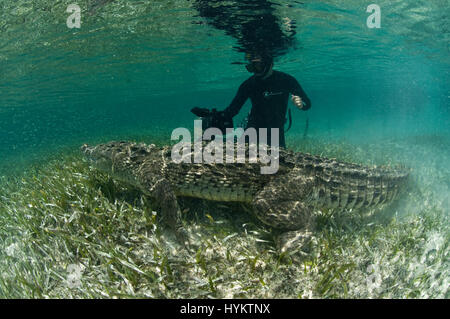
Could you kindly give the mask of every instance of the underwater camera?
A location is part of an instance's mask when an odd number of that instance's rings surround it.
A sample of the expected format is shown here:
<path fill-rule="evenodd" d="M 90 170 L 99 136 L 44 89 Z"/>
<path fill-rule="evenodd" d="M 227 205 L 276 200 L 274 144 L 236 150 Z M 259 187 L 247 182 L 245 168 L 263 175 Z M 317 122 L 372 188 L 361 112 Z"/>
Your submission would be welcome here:
<path fill-rule="evenodd" d="M 222 111 L 217 111 L 214 107 L 212 110 L 205 108 L 194 107 L 191 111 L 192 113 L 201 118 L 202 122 L 202 132 L 209 128 L 218 128 L 225 136 L 227 128 L 234 128 L 232 117 L 226 115 L 226 113 Z"/>

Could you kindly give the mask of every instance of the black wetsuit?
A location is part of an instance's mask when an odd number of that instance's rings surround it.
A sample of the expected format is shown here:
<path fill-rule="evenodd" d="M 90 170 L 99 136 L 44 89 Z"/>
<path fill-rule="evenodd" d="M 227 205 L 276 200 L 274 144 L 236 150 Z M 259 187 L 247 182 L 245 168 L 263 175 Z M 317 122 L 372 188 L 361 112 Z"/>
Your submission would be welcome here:
<path fill-rule="evenodd" d="M 295 78 L 285 73 L 274 70 L 271 76 L 265 79 L 253 76 L 242 83 L 235 97 L 229 106 L 225 110 L 227 115 L 233 117 L 238 113 L 248 98 L 250 98 L 252 105 L 247 124 L 246 129 L 252 127 L 258 130 L 260 128 L 267 128 L 268 134 L 268 144 L 271 145 L 270 128 L 279 128 L 279 146 L 285 147 L 284 124 L 285 124 L 287 107 L 288 106 L 289 94 L 300 96 L 304 105 L 302 109 L 307 111 L 311 106 L 311 102 L 300 85 Z"/>

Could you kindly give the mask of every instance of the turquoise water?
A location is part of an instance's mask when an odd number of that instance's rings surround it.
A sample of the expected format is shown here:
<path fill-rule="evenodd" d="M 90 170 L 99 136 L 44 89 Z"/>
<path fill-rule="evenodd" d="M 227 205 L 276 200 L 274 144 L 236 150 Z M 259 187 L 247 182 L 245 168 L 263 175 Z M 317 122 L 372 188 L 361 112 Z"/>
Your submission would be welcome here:
<path fill-rule="evenodd" d="M 4 158 L 56 151 L 62 147 L 111 137 L 124 138 L 135 133 L 169 132 L 175 127 L 183 126 L 192 127 L 192 115 L 188 112 L 192 106 L 225 108 L 229 104 L 241 82 L 250 76 L 244 67 L 230 63 L 243 60 L 243 54 L 234 49 L 238 40 L 209 24 L 207 18 L 200 17 L 191 1 L 118 1 L 112 2 L 80 1 L 82 28 L 70 30 L 66 25 L 68 1 L 53 2 L 47 1 L 1 1 L 0 89 L 0 125 L 1 129 L 0 154 Z M 312 100 L 313 106 L 308 113 L 310 120 L 310 136 L 322 136 L 326 138 L 363 139 L 398 136 L 437 135 L 449 136 L 449 62 L 448 1 L 380 1 L 382 23 L 380 29 L 368 29 L 366 7 L 358 1 L 290 2 L 281 2 L 271 5 L 284 33 L 295 26 L 295 41 L 286 54 L 276 57 L 275 68 L 296 77 Z M 306 113 L 294 111 L 294 128 L 286 138 L 290 138 L 303 129 Z M 95 2 L 100 4 L 95 11 L 87 11 Z"/>
<path fill-rule="evenodd" d="M 170 132 L 177 127 L 193 128 L 194 116 L 188 111 L 194 106 L 223 109 L 229 105 L 240 84 L 250 75 L 242 65 L 231 63 L 243 60 L 241 25 L 263 13 L 270 13 L 283 36 L 290 40 L 283 44 L 275 60 L 275 69 L 291 74 L 298 80 L 312 101 L 312 108 L 306 112 L 296 111 L 292 105 L 293 125 L 286 138 L 288 146 L 298 150 L 297 141 L 303 137 L 307 117 L 309 122 L 308 139 L 328 142 L 345 143 L 365 154 L 368 163 L 387 156 L 415 170 L 414 178 L 423 188 L 420 204 L 432 205 L 448 214 L 449 201 L 448 196 L 450 171 L 450 35 L 449 26 L 450 8 L 448 0 L 422 1 L 375 1 L 381 7 L 381 29 L 369 29 L 366 24 L 368 3 L 357 0 L 335 1 L 247 1 L 248 7 L 235 9 L 245 1 L 213 1 L 210 7 L 219 7 L 223 15 L 215 18 L 200 15 L 201 1 L 134 1 L 68 0 L 64 1 L 30 0 L 0 1 L 0 173 L 6 176 L 57 154 L 76 151 L 82 143 L 105 142 L 114 139 L 152 141 L 153 137 L 170 143 Z M 66 7 L 73 2 L 81 7 L 81 28 L 69 29 L 66 24 Z M 415 200 L 405 200 L 402 210 L 420 214 L 421 209 Z M 250 106 L 248 101 L 234 122 L 239 122 L 249 111 Z M 277 43 L 278 33 L 264 33 L 268 43 Z M 260 12 L 256 7 L 263 4 Z"/>

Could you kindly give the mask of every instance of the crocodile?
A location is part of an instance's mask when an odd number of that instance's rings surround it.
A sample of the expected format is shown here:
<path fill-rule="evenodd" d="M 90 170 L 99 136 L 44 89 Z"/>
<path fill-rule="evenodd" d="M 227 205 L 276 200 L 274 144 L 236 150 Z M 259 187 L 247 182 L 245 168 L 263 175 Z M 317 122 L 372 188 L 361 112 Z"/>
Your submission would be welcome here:
<path fill-rule="evenodd" d="M 283 230 L 278 242 L 280 249 L 284 251 L 296 246 L 303 245 L 312 234 L 315 220 L 314 210 L 329 209 L 352 211 L 358 209 L 371 209 L 392 202 L 397 196 L 410 172 L 404 168 L 378 167 L 369 167 L 280 148 L 278 152 L 279 170 L 274 174 L 260 174 L 261 161 L 259 156 L 255 163 L 247 160 L 243 163 L 216 162 L 211 164 L 188 162 L 175 163 L 172 159 L 170 146 L 158 147 L 153 144 L 149 144 L 121 141 L 114 141 L 96 146 L 82 145 L 81 150 L 84 155 L 96 168 L 136 187 L 149 196 L 155 198 L 165 222 L 179 234 L 183 234 L 177 197 L 182 196 L 194 197 L 208 200 L 228 202 L 240 202 L 249 205 L 257 218 L 273 228 Z M 186 156 L 194 158 L 194 146 Z M 249 155 L 249 145 L 245 144 L 245 154 Z M 237 143 L 233 146 L 237 151 Z M 178 238 L 186 238 L 182 235 Z"/>

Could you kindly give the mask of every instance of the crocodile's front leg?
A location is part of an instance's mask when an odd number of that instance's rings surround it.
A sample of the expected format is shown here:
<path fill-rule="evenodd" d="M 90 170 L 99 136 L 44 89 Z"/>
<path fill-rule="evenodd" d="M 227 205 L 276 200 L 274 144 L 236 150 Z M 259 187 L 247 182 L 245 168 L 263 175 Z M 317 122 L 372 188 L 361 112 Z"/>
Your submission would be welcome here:
<path fill-rule="evenodd" d="M 173 231 L 176 236 L 178 241 L 183 244 L 188 244 L 188 237 L 182 225 L 181 218 L 181 214 L 177 198 L 169 182 L 166 179 L 162 178 L 155 181 L 152 186 L 148 189 L 148 193 L 151 197 L 156 199 L 156 203 L 160 208 L 162 218 L 162 222 L 166 225 Z"/>
<path fill-rule="evenodd" d="M 308 199 L 311 193 L 314 182 L 314 178 L 305 176 L 299 169 L 294 169 L 290 173 L 282 176 L 278 176 L 257 193 L 253 201 L 254 214 L 263 222 L 275 228 L 289 231 L 279 236 L 277 240 L 277 246 L 282 252 L 293 250 L 302 246 L 311 237 L 314 224 L 313 208 L 308 203 Z"/>

